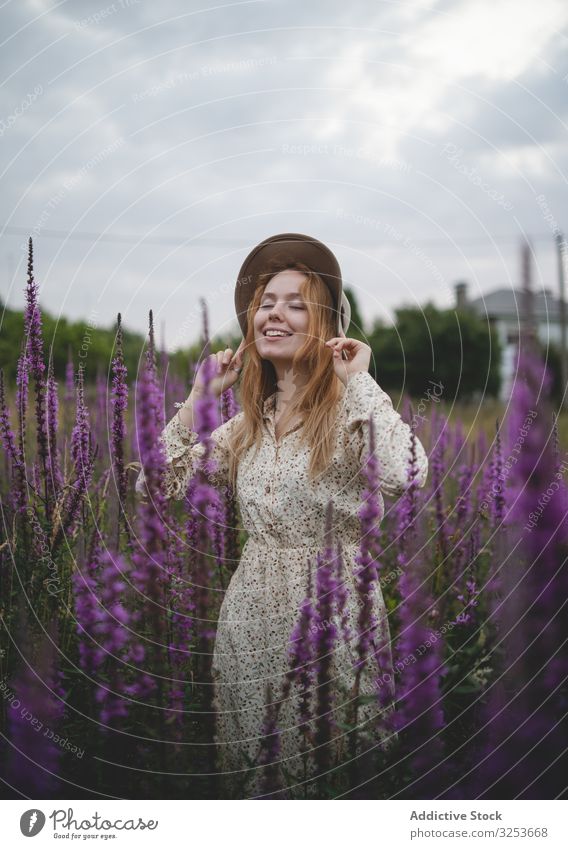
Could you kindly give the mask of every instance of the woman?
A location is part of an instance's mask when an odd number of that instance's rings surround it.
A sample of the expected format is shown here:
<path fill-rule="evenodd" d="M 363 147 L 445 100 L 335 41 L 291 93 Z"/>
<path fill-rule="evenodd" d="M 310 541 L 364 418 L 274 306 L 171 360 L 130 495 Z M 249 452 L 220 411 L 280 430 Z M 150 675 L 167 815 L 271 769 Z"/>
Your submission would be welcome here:
<path fill-rule="evenodd" d="M 358 514 L 365 484 L 360 472 L 368 447 L 369 416 L 373 417 L 382 491 L 395 496 L 406 490 L 411 430 L 393 408 L 392 403 L 368 373 L 371 350 L 366 344 L 346 336 L 351 314 L 336 259 L 324 244 L 300 234 L 284 234 L 263 241 L 246 259 L 236 284 L 235 303 L 244 338 L 234 356 L 231 348 L 216 354 L 218 374 L 208 388 L 217 397 L 242 375 L 240 385 L 241 412 L 212 432 L 212 456 L 217 464 L 214 483 L 233 483 L 248 538 L 221 605 L 212 667 L 215 689 L 220 767 L 234 779 L 228 782 L 227 795 L 251 797 L 261 792 L 262 768 L 251 768 L 244 783 L 246 768 L 258 760 L 268 683 L 276 701 L 288 667 L 287 646 L 305 594 L 310 560 L 323 548 L 325 508 L 332 500 L 335 536 L 341 540 L 349 596 L 346 603 L 352 634 L 357 634 L 357 602 L 353 572 L 360 543 Z M 192 392 L 162 434 L 168 460 L 167 491 L 170 497 L 182 498 L 203 450 L 193 429 L 193 403 L 203 388 L 203 372 L 200 368 Z M 288 775 L 302 776 L 302 740 L 298 730 L 297 691 L 279 705 L 280 752 Z M 348 693 L 354 683 L 354 648 L 346 647 L 333 656 L 336 679 Z M 388 624 L 380 586 L 375 587 L 374 612 L 389 640 Z M 426 482 L 428 460 L 420 441 L 416 440 L 419 487 Z M 365 669 L 360 689 L 371 694 L 377 671 L 372 658 Z M 358 718 L 376 718 L 377 705 L 366 704 Z"/>

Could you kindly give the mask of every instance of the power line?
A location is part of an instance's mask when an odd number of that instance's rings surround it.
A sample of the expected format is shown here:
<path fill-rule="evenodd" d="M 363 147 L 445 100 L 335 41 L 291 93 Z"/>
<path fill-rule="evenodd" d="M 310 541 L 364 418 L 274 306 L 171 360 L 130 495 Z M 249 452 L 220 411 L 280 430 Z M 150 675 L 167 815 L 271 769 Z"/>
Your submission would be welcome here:
<path fill-rule="evenodd" d="M 201 237 L 189 240 L 187 236 L 160 237 L 146 236 L 142 234 L 127 234 L 97 233 L 85 231 L 69 231 L 45 229 L 34 238 L 65 239 L 71 241 L 80 241 L 103 242 L 119 244 L 147 244 L 167 246 L 230 246 L 245 249 L 249 244 L 250 240 L 246 238 L 236 239 L 213 237 Z M 461 245 L 486 245 L 491 242 L 518 244 L 523 237 L 519 234 L 505 234 L 491 238 L 485 237 L 452 237 L 452 242 Z M 354 242 L 349 243 L 354 247 L 377 247 L 381 246 L 396 247 L 399 243 L 378 238 L 373 240 Z M 3 226 L 0 235 L 34 237 L 30 230 L 23 227 Z M 449 239 L 436 238 L 438 239 L 412 239 L 413 244 L 432 245 L 450 245 Z M 554 234 L 547 233 L 529 237 L 534 242 L 548 241 L 554 246 Z"/>

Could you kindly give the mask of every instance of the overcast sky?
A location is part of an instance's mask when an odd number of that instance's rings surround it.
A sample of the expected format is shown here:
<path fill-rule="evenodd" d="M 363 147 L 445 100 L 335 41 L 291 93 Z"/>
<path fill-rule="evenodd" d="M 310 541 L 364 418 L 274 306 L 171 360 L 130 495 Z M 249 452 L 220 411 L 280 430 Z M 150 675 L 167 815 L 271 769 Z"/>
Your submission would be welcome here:
<path fill-rule="evenodd" d="M 150 307 L 165 328 L 169 349 L 196 340 L 200 328 L 199 297 L 208 299 L 211 332 L 236 329 L 233 286 L 244 257 L 262 238 L 284 231 L 307 233 L 325 241 L 337 254 L 346 284 L 355 290 L 366 319 L 390 318 L 400 304 L 454 304 L 454 282 L 465 279 L 472 297 L 519 282 L 521 235 L 533 238 L 536 286 L 557 289 L 553 228 L 567 228 L 568 6 L 564 0 L 458 0 L 454 2 L 248 0 L 236 3 L 174 2 L 13 0 L 2 5 L 0 116 L 2 233 L 0 297 L 16 308 L 23 304 L 27 234 L 33 235 L 41 304 L 55 314 L 108 326 L 120 310 L 127 326 L 144 332 Z"/>

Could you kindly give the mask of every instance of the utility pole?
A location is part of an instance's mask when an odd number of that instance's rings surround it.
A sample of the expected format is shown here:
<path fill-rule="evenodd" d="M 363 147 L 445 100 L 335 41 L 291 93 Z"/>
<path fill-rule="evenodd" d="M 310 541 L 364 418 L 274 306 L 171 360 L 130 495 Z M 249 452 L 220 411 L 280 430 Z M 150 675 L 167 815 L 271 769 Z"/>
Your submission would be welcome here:
<path fill-rule="evenodd" d="M 555 236 L 557 249 L 558 265 L 559 300 L 560 322 L 560 357 L 562 394 L 561 403 L 561 407 L 568 408 L 568 400 L 566 396 L 566 391 L 568 383 L 568 372 L 566 311 L 565 282 L 564 268 L 566 253 L 566 243 L 563 234 L 557 230 Z"/>
<path fill-rule="evenodd" d="M 532 283 L 532 248 L 530 242 L 527 240 L 522 243 L 521 257 L 522 273 L 522 294 L 521 317 L 521 335 L 525 337 L 525 340 L 536 340 L 537 336 L 537 331 L 534 306 L 534 293 Z"/>

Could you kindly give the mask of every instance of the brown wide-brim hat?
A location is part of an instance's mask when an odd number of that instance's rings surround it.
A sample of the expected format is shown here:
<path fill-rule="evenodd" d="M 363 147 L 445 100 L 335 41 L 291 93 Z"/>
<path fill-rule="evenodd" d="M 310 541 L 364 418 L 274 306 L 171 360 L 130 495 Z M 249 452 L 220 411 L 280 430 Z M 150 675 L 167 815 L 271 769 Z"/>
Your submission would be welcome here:
<path fill-rule="evenodd" d="M 335 309 L 338 314 L 336 333 L 341 336 L 341 329 L 346 335 L 351 317 L 350 304 L 343 290 L 341 271 L 336 257 L 328 247 L 313 237 L 295 233 L 285 233 L 272 236 L 264 240 L 249 253 L 240 270 L 235 289 L 235 309 L 245 339 L 247 331 L 247 310 L 254 293 L 259 274 L 265 272 L 272 263 L 280 260 L 284 262 L 295 261 L 302 262 L 321 277 L 331 292 Z"/>

